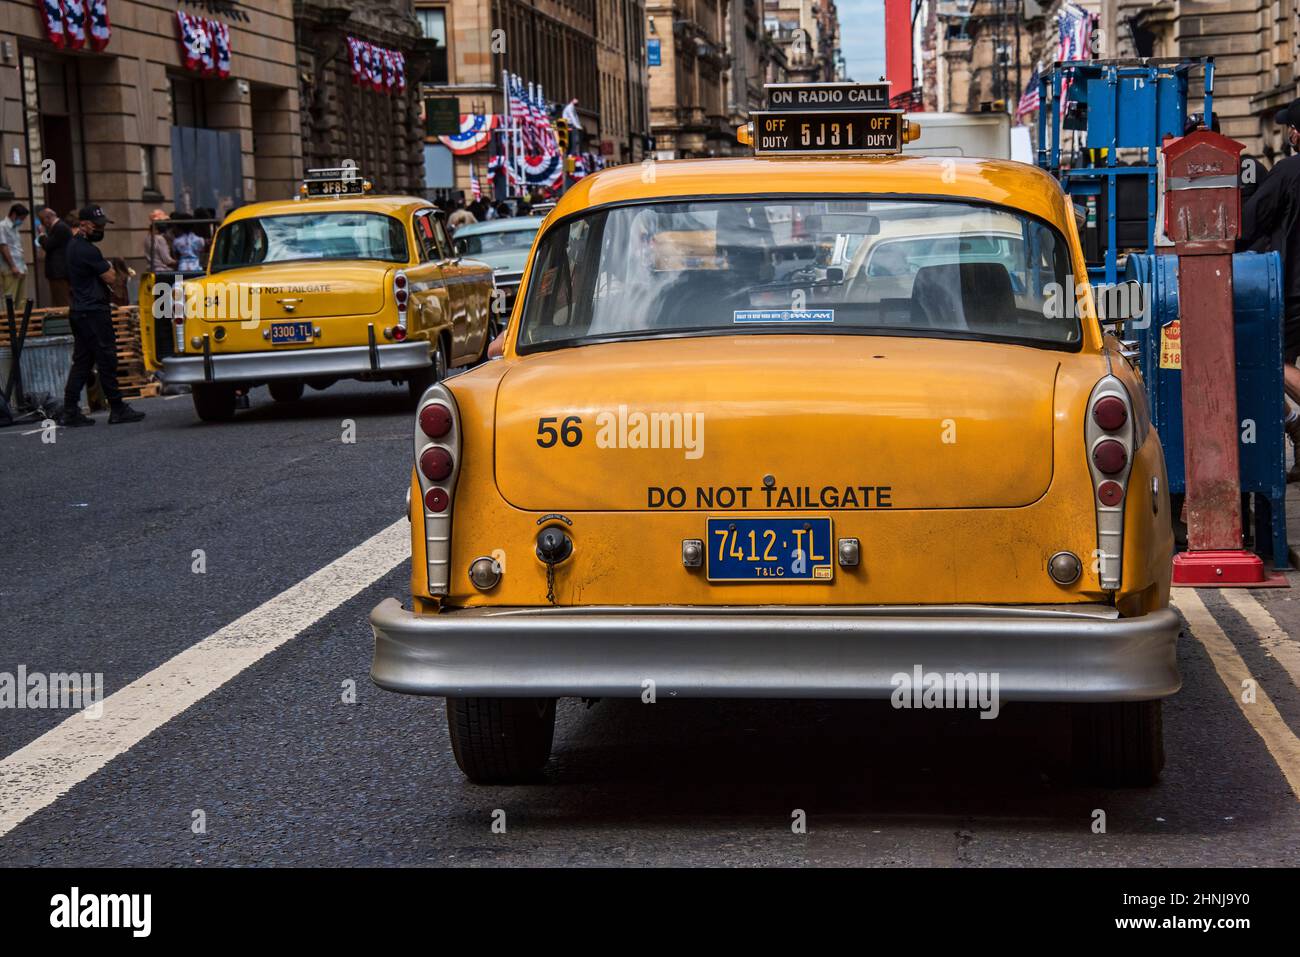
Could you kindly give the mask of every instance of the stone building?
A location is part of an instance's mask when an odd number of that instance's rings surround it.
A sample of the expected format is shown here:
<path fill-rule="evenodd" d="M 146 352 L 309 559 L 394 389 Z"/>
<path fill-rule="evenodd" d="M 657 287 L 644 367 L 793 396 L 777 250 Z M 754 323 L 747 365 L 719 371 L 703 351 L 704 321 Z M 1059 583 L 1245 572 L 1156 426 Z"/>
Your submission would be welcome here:
<path fill-rule="evenodd" d="M 826 82 L 844 78 L 843 58 L 840 51 L 838 9 L 832 0 L 764 0 L 764 15 L 767 28 L 774 41 L 783 48 L 789 82 Z"/>
<path fill-rule="evenodd" d="M 295 0 L 293 7 L 297 45 L 297 71 L 301 79 L 301 148 L 305 168 L 336 167 L 348 159 L 382 192 L 421 194 L 424 189 L 423 133 L 419 124 L 418 84 L 407 79 L 404 92 L 388 83 L 380 90 L 356 77 L 349 37 L 385 51 L 397 51 L 405 58 L 406 72 L 418 75 L 423 63 L 415 43 L 422 36 L 410 0 L 369 0 L 365 4 L 340 0 Z"/>
<path fill-rule="evenodd" d="M 728 121 L 728 125 L 733 129 L 749 121 L 751 113 L 765 106 L 766 96 L 764 90 L 766 84 L 788 81 L 786 52 L 768 30 L 764 18 L 761 0 L 731 0 L 726 11 L 726 33 L 728 40 L 729 66 L 724 75 Z"/>
<path fill-rule="evenodd" d="M 728 66 L 725 0 L 647 0 L 647 40 L 660 43 L 660 65 L 649 65 L 650 114 L 657 158 L 666 159 L 716 155 L 729 151 L 735 139 L 729 126 L 723 75 Z"/>
<path fill-rule="evenodd" d="M 649 126 L 649 110 L 645 55 L 645 30 L 646 18 L 644 0 L 597 0 L 596 39 L 598 52 L 599 94 L 596 128 L 591 144 L 608 164 L 638 162 L 646 155 Z"/>
<path fill-rule="evenodd" d="M 299 96 L 291 0 L 258 0 L 245 4 L 217 0 L 162 6 L 142 0 L 109 0 L 111 29 L 105 41 L 87 34 L 79 48 L 53 42 L 39 2 L 0 0 L 0 209 L 18 201 L 33 209 L 49 204 L 62 214 L 94 201 L 115 221 L 102 247 L 108 256 L 121 256 L 141 268 L 149 212 L 156 207 L 187 212 L 206 207 L 221 212 L 242 202 L 292 195 L 301 172 Z M 229 61 L 188 56 L 182 47 L 179 11 L 212 25 L 204 34 L 228 36 Z M 23 227 L 31 263 L 32 222 Z M 45 299 L 44 283 L 36 283 L 38 302 Z"/>
<path fill-rule="evenodd" d="M 917 25 L 922 32 L 920 61 L 922 106 L 930 111 L 977 112 L 1001 101 L 1010 108 L 1018 98 L 1033 71 L 1036 35 L 1033 29 L 1043 20 L 1036 4 L 1013 0 L 925 0 Z"/>

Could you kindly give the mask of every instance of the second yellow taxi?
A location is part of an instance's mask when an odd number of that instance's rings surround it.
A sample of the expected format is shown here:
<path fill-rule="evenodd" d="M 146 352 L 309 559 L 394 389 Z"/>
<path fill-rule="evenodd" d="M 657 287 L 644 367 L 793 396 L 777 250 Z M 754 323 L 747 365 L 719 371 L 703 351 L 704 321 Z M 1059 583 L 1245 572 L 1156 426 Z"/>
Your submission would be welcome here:
<path fill-rule="evenodd" d="M 154 282 L 154 308 L 141 311 L 147 365 L 159 370 L 165 384 L 190 386 L 197 415 L 206 422 L 232 418 L 240 396 L 265 383 L 276 401 L 298 400 L 307 385 L 320 390 L 341 379 L 406 382 L 414 400 L 452 367 L 484 359 L 495 331 L 492 325 L 492 267 L 458 255 L 435 206 L 420 198 L 373 195 L 354 169 L 311 170 L 297 200 L 256 203 L 231 212 L 214 235 L 204 276 Z M 159 335 L 154 323 L 170 325 L 171 335 Z M 171 354 L 158 355 L 161 341 Z"/>

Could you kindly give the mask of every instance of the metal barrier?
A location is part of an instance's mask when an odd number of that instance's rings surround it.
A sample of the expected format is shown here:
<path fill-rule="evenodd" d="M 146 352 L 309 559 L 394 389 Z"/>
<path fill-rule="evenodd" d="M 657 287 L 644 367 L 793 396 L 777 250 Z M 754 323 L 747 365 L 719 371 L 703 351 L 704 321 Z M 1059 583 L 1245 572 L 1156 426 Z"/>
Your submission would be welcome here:
<path fill-rule="evenodd" d="M 1283 273 L 1279 254 L 1238 253 L 1233 256 L 1233 295 L 1241 492 L 1255 497 L 1255 550 L 1272 558 L 1275 569 L 1289 568 L 1285 510 L 1286 481 L 1282 365 Z M 1169 255 L 1129 255 L 1125 278 L 1141 283 L 1148 292 L 1149 321 L 1144 328 L 1129 327 L 1125 335 L 1140 342 L 1139 360 L 1153 420 L 1164 449 L 1171 494 L 1184 494 L 1186 487 L 1182 401 L 1181 347 L 1179 335 L 1178 256 Z"/>

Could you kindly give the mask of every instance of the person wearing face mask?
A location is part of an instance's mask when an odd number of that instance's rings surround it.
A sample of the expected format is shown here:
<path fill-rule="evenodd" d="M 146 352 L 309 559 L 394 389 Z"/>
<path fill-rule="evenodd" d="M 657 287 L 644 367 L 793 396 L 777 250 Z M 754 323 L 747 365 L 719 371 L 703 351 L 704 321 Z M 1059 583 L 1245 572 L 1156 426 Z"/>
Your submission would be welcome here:
<path fill-rule="evenodd" d="M 110 404 L 109 424 L 121 424 L 141 421 L 145 416 L 125 403 L 116 378 L 116 346 L 110 299 L 110 286 L 118 279 L 115 270 L 105 259 L 96 244 L 104 239 L 104 227 L 111 222 L 100 207 L 92 205 L 80 209 L 78 226 L 68 246 L 67 263 L 71 303 L 69 318 L 74 340 L 72 364 L 65 387 L 64 408 L 60 424 L 71 427 L 95 424 L 80 408 L 80 397 L 93 367 L 97 369 L 100 385 Z"/>
<path fill-rule="evenodd" d="M 19 203 L 11 206 L 8 214 L 0 223 L 0 298 L 9 297 L 19 306 L 23 299 L 27 271 L 19 229 L 30 211 L 26 207 Z"/>
<path fill-rule="evenodd" d="M 1283 372 L 1285 392 L 1292 402 L 1300 404 L 1300 369 L 1295 365 L 1300 353 L 1300 155 L 1293 154 L 1277 162 L 1242 210 L 1242 247 L 1257 252 L 1278 251 L 1282 257 L 1285 306 L 1283 333 Z M 1300 145 L 1300 98 L 1277 114 L 1276 121 L 1286 127 L 1286 138 L 1293 151 Z M 1287 482 L 1300 481 L 1300 412 L 1290 407 L 1284 428 L 1297 451 L 1296 464 L 1287 473 Z"/>

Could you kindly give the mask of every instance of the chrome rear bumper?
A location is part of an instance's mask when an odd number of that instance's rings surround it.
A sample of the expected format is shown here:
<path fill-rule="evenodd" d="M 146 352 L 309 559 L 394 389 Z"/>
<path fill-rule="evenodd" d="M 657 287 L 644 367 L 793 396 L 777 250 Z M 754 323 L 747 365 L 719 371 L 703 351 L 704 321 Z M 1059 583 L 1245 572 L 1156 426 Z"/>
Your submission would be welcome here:
<path fill-rule="evenodd" d="M 291 348 L 273 351 L 176 356 L 164 358 L 160 375 L 165 384 L 199 384 L 207 382 L 256 382 L 287 378 L 318 378 L 394 374 L 428 367 L 430 363 L 429 344 L 423 340 L 412 340 L 400 343 L 376 345 L 372 353 L 369 346 Z"/>
<path fill-rule="evenodd" d="M 1086 701 L 1148 700 L 1169 696 L 1181 686 L 1174 653 L 1181 622 L 1173 609 L 1163 609 L 1139 618 L 1120 619 L 1112 607 L 1089 605 L 1035 606 L 781 607 L 633 607 L 477 608 L 417 616 L 389 598 L 370 613 L 375 642 L 371 679 L 382 688 L 405 693 L 447 696 L 537 696 L 640 697 L 646 680 L 654 681 L 657 696 L 675 697 L 889 698 L 898 673 L 997 673 L 1003 700 Z"/>

